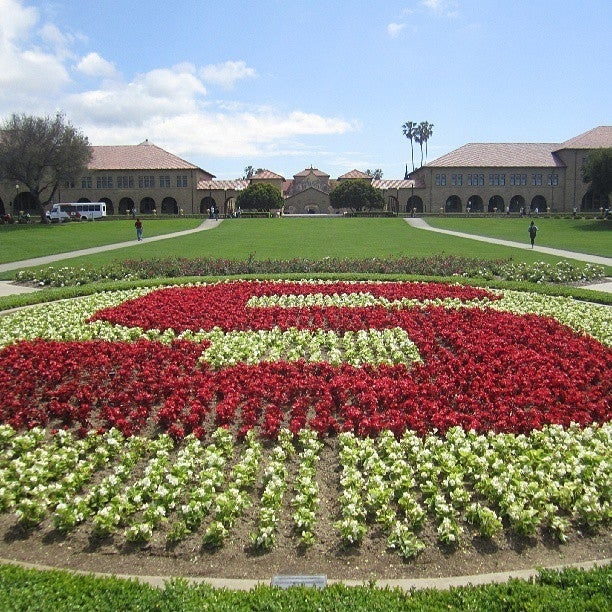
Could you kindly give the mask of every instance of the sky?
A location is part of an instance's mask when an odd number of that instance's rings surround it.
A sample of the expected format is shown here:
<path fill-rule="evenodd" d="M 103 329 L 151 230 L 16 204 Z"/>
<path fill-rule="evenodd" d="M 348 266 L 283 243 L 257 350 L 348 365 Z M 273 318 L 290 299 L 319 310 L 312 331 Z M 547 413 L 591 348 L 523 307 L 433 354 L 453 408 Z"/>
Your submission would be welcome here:
<path fill-rule="evenodd" d="M 351 170 L 382 169 L 384 179 L 403 179 L 406 166 L 412 170 L 410 142 L 402 134 L 403 123 L 427 121 L 434 125 L 426 160 L 430 161 L 469 142 L 563 142 L 594 127 L 612 124 L 612 3 L 608 0 L 401 0 L 262 0 L 249 2 L 244 0 L 48 0 L 0 0 L 0 122 L 15 114 L 46 116 L 60 112 L 95 145 L 132 145 L 147 140 L 225 180 L 242 177 L 246 166 L 265 168 L 289 178 L 312 165 L 335 178 Z M 420 166 L 420 148 L 415 144 L 415 164 Z"/>

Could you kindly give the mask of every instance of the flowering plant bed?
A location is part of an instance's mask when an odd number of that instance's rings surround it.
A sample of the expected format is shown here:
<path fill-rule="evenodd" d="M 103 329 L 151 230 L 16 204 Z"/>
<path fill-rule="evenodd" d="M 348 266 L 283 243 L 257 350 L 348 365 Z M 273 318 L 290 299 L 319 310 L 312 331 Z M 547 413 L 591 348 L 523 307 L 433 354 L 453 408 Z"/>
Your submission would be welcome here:
<path fill-rule="evenodd" d="M 0 509 L 21 527 L 114 541 L 116 546 L 144 545 L 181 551 L 237 546 L 250 552 L 298 547 L 322 552 L 377 545 L 410 560 L 428 547 L 466 546 L 476 538 L 532 537 L 544 531 L 564 542 L 579 530 L 606 529 L 610 519 L 610 367 L 612 363 L 609 309 L 567 299 L 433 283 L 271 282 L 237 282 L 108 293 L 13 313 L 0 320 L 0 419 L 1 469 Z"/>

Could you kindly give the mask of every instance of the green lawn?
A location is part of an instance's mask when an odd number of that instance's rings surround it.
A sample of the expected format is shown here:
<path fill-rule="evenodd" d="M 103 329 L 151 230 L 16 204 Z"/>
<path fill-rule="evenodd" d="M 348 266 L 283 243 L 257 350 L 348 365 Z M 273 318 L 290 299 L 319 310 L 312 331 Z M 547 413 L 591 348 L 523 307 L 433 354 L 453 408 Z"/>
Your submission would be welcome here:
<path fill-rule="evenodd" d="M 581 219 L 543 218 L 534 219 L 539 229 L 536 240 L 537 245 L 608 257 L 612 257 L 612 221 L 599 219 Z M 425 219 L 432 227 L 450 230 L 525 243 L 529 243 L 529 236 L 527 231 L 531 218 L 506 218 L 502 217 L 492 218 L 473 217 L 469 218 L 429 217 Z"/>
<path fill-rule="evenodd" d="M 134 219 L 120 219 L 81 223 L 43 224 L 37 223 L 29 225 L 0 225 L 0 263 L 4 263 L 120 242 L 135 239 Z M 147 236 L 159 235 L 193 228 L 198 226 L 203 220 L 178 218 L 176 219 L 143 219 L 144 228 Z"/>
<path fill-rule="evenodd" d="M 317 259 L 329 257 L 361 258 L 410 256 L 421 257 L 442 254 L 490 259 L 510 259 L 527 262 L 542 261 L 556 263 L 560 258 L 526 250 L 500 246 L 411 228 L 403 219 L 392 218 L 374 219 L 341 218 L 230 219 L 223 222 L 218 228 L 157 242 L 144 242 L 120 249 L 94 255 L 64 260 L 61 265 L 102 265 L 125 259 L 176 257 L 202 257 L 236 259 L 244 259 L 251 256 L 257 259 L 287 259 L 295 257 Z M 0 235 L 11 237 L 14 241 L 1 251 L 5 262 L 43 254 L 133 239 L 133 222 L 129 220 L 47 227 L 34 226 Z M 180 220 L 166 221 L 145 221 L 145 237 L 191 227 L 198 224 L 199 220 Z M 580 244 L 585 231 L 566 223 L 569 229 L 560 234 L 564 239 L 553 245 L 564 248 Z M 525 242 L 526 227 L 523 219 L 522 223 L 511 221 L 515 232 L 502 236 Z M 492 228 L 510 220 L 488 220 Z M 45 250 L 43 238 L 55 235 L 54 239 Z M 602 252 L 605 235 L 593 231 L 594 235 L 600 236 Z M 452 220 L 457 229 L 465 230 L 469 227 L 459 227 L 460 220 Z M 4 274 L 1 278 L 13 278 L 13 272 Z M 543 225 L 542 236 L 547 234 L 547 226 Z M 567 222 L 546 220 L 549 224 Z"/>

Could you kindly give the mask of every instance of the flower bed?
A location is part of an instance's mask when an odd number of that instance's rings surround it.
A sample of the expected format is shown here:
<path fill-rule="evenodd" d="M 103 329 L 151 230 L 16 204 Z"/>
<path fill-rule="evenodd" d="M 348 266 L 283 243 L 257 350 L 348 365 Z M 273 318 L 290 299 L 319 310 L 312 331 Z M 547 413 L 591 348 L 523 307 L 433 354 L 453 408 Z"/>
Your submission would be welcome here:
<path fill-rule="evenodd" d="M 332 512 L 340 539 L 347 545 L 359 543 L 372 523 L 385 532 L 389 546 L 410 558 L 424 547 L 417 534 L 427 520 L 434 525 L 440 542 L 454 545 L 468 528 L 490 538 L 506 526 L 528 536 L 544 525 L 563 539 L 575 524 L 599 525 L 611 519 L 610 472 L 605 453 L 610 444 L 611 346 L 609 309 L 566 299 L 432 283 L 264 282 L 233 281 L 209 285 L 117 292 L 32 308 L 3 318 L 0 328 L 0 422 L 8 424 L 2 431 L 0 510 L 15 512 L 22 525 L 36 525 L 52 514 L 55 528 L 67 531 L 88 520 L 98 536 L 123 530 L 128 541 L 148 541 L 164 528 L 168 540 L 180 541 L 198 532 L 204 545 L 219 546 L 229 539 L 239 517 L 254 503 L 258 508 L 250 542 L 262 550 L 274 546 L 283 508 L 290 504 L 296 536 L 303 546 L 313 545 L 320 508 L 316 467 L 323 438 L 330 436 L 338 450 L 338 498 Z M 48 442 L 40 426 L 53 434 Z M 272 440 L 264 449 L 258 439 Z M 253 489 L 260 473 L 261 489 Z"/>

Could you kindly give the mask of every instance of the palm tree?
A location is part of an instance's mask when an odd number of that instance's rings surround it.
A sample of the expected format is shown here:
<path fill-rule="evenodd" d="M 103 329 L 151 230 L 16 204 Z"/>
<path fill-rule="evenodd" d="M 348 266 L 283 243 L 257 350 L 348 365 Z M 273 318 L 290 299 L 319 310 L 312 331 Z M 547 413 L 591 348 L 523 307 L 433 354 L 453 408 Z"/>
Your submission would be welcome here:
<path fill-rule="evenodd" d="M 420 167 L 424 166 L 423 165 L 423 143 L 425 142 L 423 130 L 424 125 L 425 121 L 420 123 L 414 129 L 414 135 L 413 135 L 415 142 L 419 143 L 421 154 L 421 162 Z"/>
<path fill-rule="evenodd" d="M 421 132 L 421 136 L 425 144 L 425 160 L 427 160 L 428 150 L 428 142 L 429 138 L 433 135 L 433 129 L 434 125 L 425 121 L 420 124 Z"/>
<path fill-rule="evenodd" d="M 408 121 L 402 125 L 403 130 L 403 134 L 410 140 L 411 146 L 411 155 L 413 171 L 415 170 L 414 161 L 413 141 L 415 136 L 415 130 L 417 126 L 416 122 Z"/>

